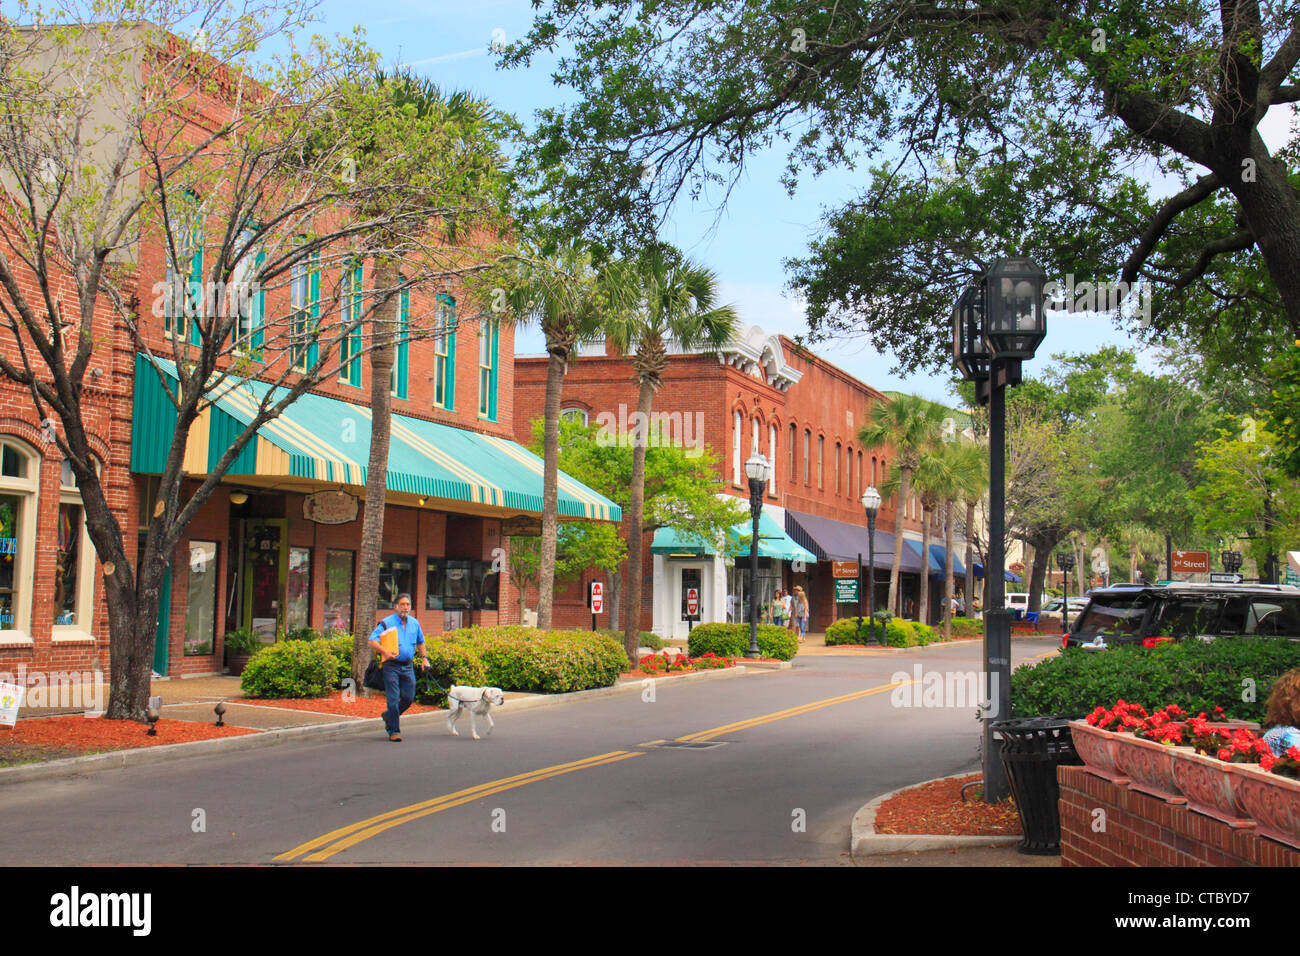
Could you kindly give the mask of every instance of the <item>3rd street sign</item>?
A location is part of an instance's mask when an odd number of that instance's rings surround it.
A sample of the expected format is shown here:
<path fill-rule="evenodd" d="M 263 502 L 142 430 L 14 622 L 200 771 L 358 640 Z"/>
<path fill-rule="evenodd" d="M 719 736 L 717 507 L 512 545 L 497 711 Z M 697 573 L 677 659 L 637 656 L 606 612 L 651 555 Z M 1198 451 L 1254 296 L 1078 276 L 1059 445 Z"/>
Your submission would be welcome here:
<path fill-rule="evenodd" d="M 1189 551 L 1173 550 L 1172 555 L 1172 573 L 1209 573 L 1211 569 L 1209 551 Z"/>

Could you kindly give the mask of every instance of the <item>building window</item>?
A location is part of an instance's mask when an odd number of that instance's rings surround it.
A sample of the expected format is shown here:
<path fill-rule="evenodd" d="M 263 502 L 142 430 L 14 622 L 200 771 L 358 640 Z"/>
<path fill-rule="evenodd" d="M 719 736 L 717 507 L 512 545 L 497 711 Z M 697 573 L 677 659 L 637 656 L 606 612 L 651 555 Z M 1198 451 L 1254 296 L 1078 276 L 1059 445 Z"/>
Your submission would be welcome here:
<path fill-rule="evenodd" d="M 835 470 L 835 493 L 837 496 L 842 494 L 841 473 L 841 457 L 842 445 L 838 441 L 835 446 L 834 468 Z"/>
<path fill-rule="evenodd" d="M 410 296 L 409 289 L 404 289 L 400 292 L 398 306 L 398 322 L 394 347 L 393 365 L 390 371 L 390 391 L 393 397 L 406 400 L 409 374 L 409 316 Z"/>
<path fill-rule="evenodd" d="M 436 298 L 434 329 L 434 406 L 449 410 L 454 409 L 456 332 L 457 324 L 455 299 L 444 293 L 439 293 Z"/>
<path fill-rule="evenodd" d="M 201 342 L 198 319 L 202 316 L 203 292 L 203 239 L 197 197 L 192 192 L 186 192 L 178 218 L 183 225 L 173 228 L 172 241 L 175 247 L 175 256 L 168 250 L 163 308 L 164 318 L 164 335 L 197 344 Z"/>
<path fill-rule="evenodd" d="M 769 444 L 768 449 L 769 471 L 768 494 L 776 495 L 777 447 L 776 449 L 777 435 L 777 427 L 773 424 L 769 426 Z"/>
<path fill-rule="evenodd" d="M 854 466 L 853 449 L 850 447 L 846 449 L 846 462 L 847 482 L 845 490 L 846 497 L 854 498 Z"/>
<path fill-rule="evenodd" d="M 810 430 L 805 429 L 804 433 L 803 448 L 803 480 L 805 485 L 810 484 L 811 438 Z"/>
<path fill-rule="evenodd" d="M 341 278 L 340 301 L 339 378 L 341 382 L 358 388 L 362 387 L 362 367 L 361 354 L 363 347 L 362 337 L 363 293 L 363 264 L 359 262 L 345 263 Z"/>
<path fill-rule="evenodd" d="M 412 605 L 415 606 L 414 593 L 415 555 L 386 555 L 381 556 L 379 571 L 379 581 L 377 607 L 384 610 L 391 610 L 395 608 L 398 595 L 404 593 L 412 595 Z"/>
<path fill-rule="evenodd" d="M 69 462 L 65 460 L 61 463 L 60 478 L 60 502 L 57 529 L 57 542 L 53 624 L 57 627 L 75 628 L 78 633 L 90 633 L 93 610 L 94 586 L 94 553 L 86 525 L 82 500 Z"/>
<path fill-rule="evenodd" d="M 309 620 L 311 588 L 311 549 L 303 547 L 290 547 L 288 558 L 287 600 L 286 615 L 286 628 L 289 632 L 309 626 Z"/>
<path fill-rule="evenodd" d="M 355 552 L 350 550 L 327 549 L 326 553 L 325 576 L 324 629 L 327 635 L 335 632 L 351 635 L 353 627 L 353 581 Z"/>
<path fill-rule="evenodd" d="M 233 351 L 237 354 L 247 354 L 260 361 L 264 335 L 265 293 L 257 278 L 267 257 L 263 247 L 252 248 L 258 231 L 252 225 L 241 231 L 238 242 L 240 259 L 232 271 L 231 288 L 229 300 L 236 317 L 231 331 Z"/>
<path fill-rule="evenodd" d="M 497 379 L 499 328 L 499 322 L 485 320 L 480 322 L 479 337 L 479 417 L 495 421 L 497 416 Z"/>
<path fill-rule="evenodd" d="M 751 420 L 751 456 L 760 455 L 760 420 L 756 417 Z"/>
<path fill-rule="evenodd" d="M 819 435 L 817 442 L 817 486 L 819 490 L 824 489 L 824 446 L 825 448 L 824 436 Z"/>
<path fill-rule="evenodd" d="M 797 425 L 791 424 L 789 430 L 788 452 L 789 462 L 789 480 L 792 484 L 797 481 Z"/>
<path fill-rule="evenodd" d="M 571 407 L 571 408 L 562 409 L 560 418 L 578 422 L 585 426 L 589 425 L 588 413 L 585 409 Z"/>
<path fill-rule="evenodd" d="M 743 417 L 741 411 L 736 411 L 734 415 L 732 457 L 733 455 L 733 484 L 740 485 L 742 472 L 741 463 L 741 436 L 743 425 Z"/>
<path fill-rule="evenodd" d="M 210 655 L 214 652 L 217 600 L 217 542 L 190 540 L 189 545 L 189 560 L 184 647 L 183 652 L 185 656 L 199 656 Z"/>
<path fill-rule="evenodd" d="M 320 252 L 315 252 L 293 264 L 291 270 L 291 324 L 290 347 L 292 367 L 303 372 L 314 367 L 318 360 L 318 344 L 320 293 Z"/>
<path fill-rule="evenodd" d="M 0 439 L 0 631 L 14 631 L 25 636 L 30 618 L 35 551 L 35 510 L 39 476 L 39 457 L 15 440 Z"/>

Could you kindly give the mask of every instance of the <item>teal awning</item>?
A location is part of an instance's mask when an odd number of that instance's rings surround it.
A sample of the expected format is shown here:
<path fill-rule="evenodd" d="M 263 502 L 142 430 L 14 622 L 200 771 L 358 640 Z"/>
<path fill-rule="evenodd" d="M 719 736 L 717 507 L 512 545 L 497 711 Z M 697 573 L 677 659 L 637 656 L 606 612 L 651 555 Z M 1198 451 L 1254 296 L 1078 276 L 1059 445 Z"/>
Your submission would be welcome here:
<path fill-rule="evenodd" d="M 785 560 L 801 560 L 815 564 L 818 557 L 792 540 L 777 521 L 766 512 L 761 512 L 759 522 L 759 556 Z M 693 539 L 672 528 L 660 528 L 656 532 L 651 548 L 651 553 L 666 555 L 697 556 L 714 554 L 713 544 Z M 730 530 L 730 536 L 735 542 L 752 534 L 752 522 L 747 520 L 733 526 Z"/>
<path fill-rule="evenodd" d="M 440 423 L 393 414 L 387 480 L 387 489 L 428 499 L 431 506 L 459 510 L 458 505 L 480 513 L 541 513 L 543 505 L 543 460 L 513 441 Z M 371 433 L 369 408 L 309 392 L 296 400 L 280 417 L 264 424 L 229 469 L 228 475 L 299 479 L 325 484 L 365 487 Z M 184 468 L 189 475 L 207 475 L 232 442 L 254 418 L 259 402 L 273 386 L 250 380 L 224 390 L 212 406 L 204 410 L 192 426 L 185 451 Z M 132 472 L 149 474 L 162 473 L 176 419 L 175 407 L 145 355 L 137 354 L 131 460 Z M 619 521 L 622 511 L 615 503 L 561 472 L 559 477 L 558 510 L 561 517 Z M 158 360 L 170 387 L 176 382 L 173 363 Z"/>

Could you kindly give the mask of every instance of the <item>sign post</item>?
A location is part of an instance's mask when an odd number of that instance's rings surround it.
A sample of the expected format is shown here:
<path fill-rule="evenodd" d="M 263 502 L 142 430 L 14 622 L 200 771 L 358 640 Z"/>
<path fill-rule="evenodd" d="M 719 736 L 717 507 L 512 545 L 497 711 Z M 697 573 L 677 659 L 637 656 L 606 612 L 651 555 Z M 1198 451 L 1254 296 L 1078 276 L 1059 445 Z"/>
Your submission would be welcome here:
<path fill-rule="evenodd" d="M 686 605 L 688 625 L 688 636 L 693 627 L 693 623 L 698 620 L 699 608 L 699 592 L 697 588 L 691 587 L 686 589 Z"/>
<path fill-rule="evenodd" d="M 590 583 L 588 601 L 592 616 L 592 631 L 596 630 L 596 619 L 597 615 L 603 613 L 603 582 L 599 580 L 592 580 Z"/>

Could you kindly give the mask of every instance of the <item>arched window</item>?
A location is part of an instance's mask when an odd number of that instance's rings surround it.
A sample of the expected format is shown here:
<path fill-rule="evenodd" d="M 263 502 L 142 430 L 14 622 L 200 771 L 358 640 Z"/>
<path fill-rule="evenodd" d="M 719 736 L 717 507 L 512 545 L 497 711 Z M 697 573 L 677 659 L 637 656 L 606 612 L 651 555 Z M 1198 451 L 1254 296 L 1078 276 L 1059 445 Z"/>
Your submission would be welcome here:
<path fill-rule="evenodd" d="M 811 439 L 811 434 L 809 429 L 805 429 L 804 433 L 803 448 L 803 481 L 806 486 L 810 483 Z"/>
<path fill-rule="evenodd" d="M 857 463 L 858 483 L 857 481 L 855 496 L 860 499 L 862 494 L 865 490 L 863 482 L 863 455 L 861 451 L 857 451 Z"/>
<path fill-rule="evenodd" d="M 824 488 L 824 455 L 825 443 L 824 436 L 819 435 L 817 443 L 817 486 L 819 490 Z"/>
<path fill-rule="evenodd" d="M 769 431 L 768 455 L 769 463 L 769 474 L 768 493 L 774 495 L 776 491 L 777 449 L 776 445 L 777 439 L 777 428 L 775 424 L 769 424 Z"/>
<path fill-rule="evenodd" d="M 789 460 L 789 480 L 792 484 L 797 481 L 797 425 L 792 423 L 789 428 L 788 454 Z"/>
<path fill-rule="evenodd" d="M 835 472 L 834 490 L 837 496 L 842 494 L 843 490 L 841 480 L 841 460 L 842 444 L 836 441 L 835 448 L 834 466 Z"/>
<path fill-rule="evenodd" d="M 751 419 L 751 456 L 761 454 L 760 445 L 760 422 L 757 416 Z"/>
<path fill-rule="evenodd" d="M 741 456 L 742 440 L 743 416 L 740 411 L 736 411 L 734 415 L 733 438 L 733 484 L 741 486 L 742 467 Z"/>
<path fill-rule="evenodd" d="M 563 419 L 568 419 L 580 422 L 584 427 L 589 424 L 588 412 L 582 408 L 572 407 L 561 409 L 560 417 Z"/>
<path fill-rule="evenodd" d="M 83 635 L 90 635 L 93 614 L 95 553 L 88 534 L 83 503 L 70 462 L 65 459 L 61 464 L 60 493 L 57 529 L 57 543 L 53 609 L 54 637 L 69 636 L 68 632 Z"/>
<path fill-rule="evenodd" d="M 25 638 L 29 637 L 34 572 L 36 507 L 41 459 L 33 449 L 14 438 L 0 435 L 0 628 L 6 638 Z"/>

